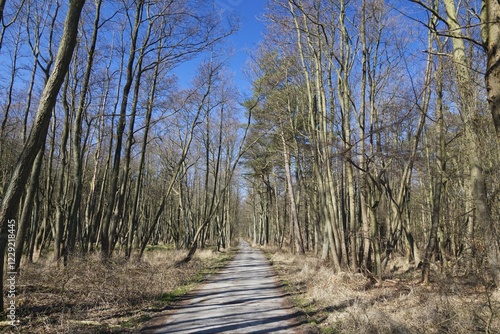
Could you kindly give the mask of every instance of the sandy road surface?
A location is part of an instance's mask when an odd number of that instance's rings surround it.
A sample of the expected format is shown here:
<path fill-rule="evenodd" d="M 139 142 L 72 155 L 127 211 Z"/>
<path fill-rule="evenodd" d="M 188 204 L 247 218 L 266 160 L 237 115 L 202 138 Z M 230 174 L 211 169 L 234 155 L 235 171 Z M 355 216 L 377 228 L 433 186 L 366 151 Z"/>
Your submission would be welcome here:
<path fill-rule="evenodd" d="M 183 302 L 177 305 L 164 316 L 155 319 L 146 325 L 141 333 L 295 333 L 294 328 L 299 325 L 299 314 L 286 304 L 284 293 L 278 286 L 268 261 L 262 252 L 251 248 L 248 243 L 242 241 L 237 255 L 221 272 L 212 278 Z"/>

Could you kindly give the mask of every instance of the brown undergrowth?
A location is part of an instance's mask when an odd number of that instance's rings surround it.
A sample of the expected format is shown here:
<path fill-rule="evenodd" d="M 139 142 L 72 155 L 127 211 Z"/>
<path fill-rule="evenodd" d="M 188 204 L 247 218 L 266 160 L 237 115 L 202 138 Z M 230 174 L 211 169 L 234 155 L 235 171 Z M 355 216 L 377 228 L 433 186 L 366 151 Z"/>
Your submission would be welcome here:
<path fill-rule="evenodd" d="M 158 314 L 177 298 L 188 292 L 206 277 L 222 267 L 232 256 L 234 252 L 217 252 L 209 250 L 199 250 L 190 262 L 180 268 L 175 268 L 174 263 L 186 256 L 187 252 L 162 248 L 146 251 L 142 260 L 127 261 L 117 256 L 113 258 L 107 263 L 103 263 L 97 255 L 73 259 L 67 267 L 57 265 L 50 261 L 42 259 L 37 263 L 24 265 L 17 280 L 16 315 L 21 324 L 15 329 L 4 322 L 0 328 L 0 333 L 135 333 L 141 324 Z"/>
<path fill-rule="evenodd" d="M 420 284 L 420 271 L 408 265 L 401 265 L 403 259 L 396 259 L 388 265 L 384 281 L 378 284 L 359 273 L 335 273 L 327 264 L 312 256 L 298 256 L 274 249 L 267 249 L 267 254 L 277 271 L 283 284 L 290 294 L 295 305 L 302 310 L 312 332 L 329 333 L 500 333 L 500 298 L 498 290 L 495 292 L 487 287 L 480 277 L 461 276 L 443 273 L 436 270 L 432 273 L 433 281 L 427 285 Z"/>

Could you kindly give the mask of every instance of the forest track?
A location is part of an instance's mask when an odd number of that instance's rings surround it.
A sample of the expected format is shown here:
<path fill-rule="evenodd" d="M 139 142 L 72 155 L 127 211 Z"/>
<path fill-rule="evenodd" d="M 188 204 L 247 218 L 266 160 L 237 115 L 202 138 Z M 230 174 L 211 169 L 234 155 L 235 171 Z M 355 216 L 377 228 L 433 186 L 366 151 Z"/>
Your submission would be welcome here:
<path fill-rule="evenodd" d="M 246 241 L 241 241 L 237 255 L 221 272 L 215 275 L 199 288 L 187 296 L 182 302 L 168 310 L 165 315 L 154 319 L 145 326 L 141 333 L 249 333 L 296 333 L 297 328 L 300 324 L 300 313 L 295 310 L 287 300 L 285 292 L 279 287 L 271 266 L 262 251 L 252 248 Z"/>

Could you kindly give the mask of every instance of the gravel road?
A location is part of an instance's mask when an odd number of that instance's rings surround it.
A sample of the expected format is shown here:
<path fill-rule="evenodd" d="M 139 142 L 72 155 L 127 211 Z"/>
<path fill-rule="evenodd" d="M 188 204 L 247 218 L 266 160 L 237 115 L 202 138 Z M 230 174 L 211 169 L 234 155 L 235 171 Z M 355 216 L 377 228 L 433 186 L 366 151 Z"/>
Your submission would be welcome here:
<path fill-rule="evenodd" d="M 215 275 L 193 293 L 184 301 L 175 306 L 164 316 L 155 319 L 146 325 L 141 333 L 295 333 L 295 328 L 300 325 L 299 320 L 299 315 L 291 306 L 287 306 L 285 295 L 281 288 L 279 288 L 270 265 L 264 254 L 258 250 L 251 248 L 249 244 L 243 241 L 239 244 L 239 251 L 235 257 L 219 274 Z"/>

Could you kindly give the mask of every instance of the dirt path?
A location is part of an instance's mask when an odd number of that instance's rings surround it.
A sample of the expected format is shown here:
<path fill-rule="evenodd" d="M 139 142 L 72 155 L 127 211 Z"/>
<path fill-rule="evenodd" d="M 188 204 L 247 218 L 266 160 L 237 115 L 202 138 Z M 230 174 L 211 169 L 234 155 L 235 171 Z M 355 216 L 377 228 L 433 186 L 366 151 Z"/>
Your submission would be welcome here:
<path fill-rule="evenodd" d="M 287 305 L 284 293 L 278 286 L 268 261 L 262 252 L 251 248 L 249 244 L 242 240 L 238 253 L 228 266 L 193 293 L 188 299 L 176 306 L 165 316 L 155 319 L 144 328 L 142 333 L 295 333 L 294 328 L 299 325 L 299 314 L 294 311 L 292 307 Z"/>

